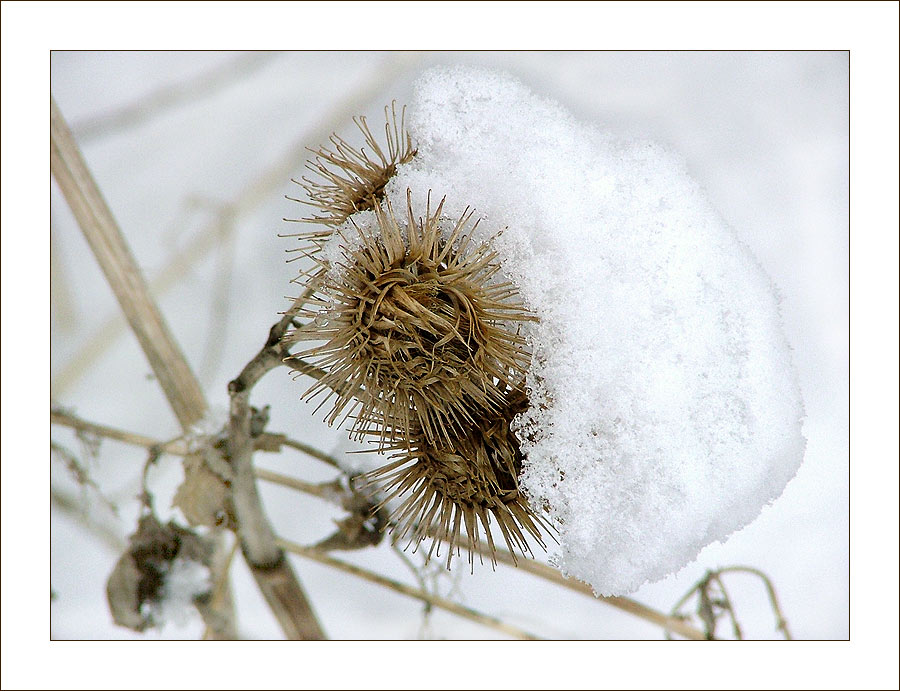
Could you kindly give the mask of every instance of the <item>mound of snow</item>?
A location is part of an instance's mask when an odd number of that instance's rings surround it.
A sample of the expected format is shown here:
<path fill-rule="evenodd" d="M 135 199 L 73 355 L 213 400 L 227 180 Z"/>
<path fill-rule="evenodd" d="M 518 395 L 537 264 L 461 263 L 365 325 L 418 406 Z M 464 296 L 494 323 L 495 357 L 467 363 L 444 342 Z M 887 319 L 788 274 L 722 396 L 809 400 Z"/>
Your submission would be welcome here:
<path fill-rule="evenodd" d="M 781 326 L 775 289 L 756 260 L 711 206 L 678 157 L 654 143 L 620 140 L 593 126 L 583 124 L 508 76 L 454 67 L 429 72 L 420 79 L 407 115 L 418 153 L 390 182 L 387 191 L 395 208 L 405 208 L 408 187 L 423 210 L 427 192 L 446 198 L 445 213 L 452 219 L 474 205 L 484 238 L 503 231 L 494 241 L 507 277 L 515 282 L 527 306 L 541 318 L 527 333 L 535 355 L 528 379 L 531 407 L 515 423 L 526 459 L 521 482 L 534 506 L 547 510 L 561 543 L 551 558 L 566 573 L 588 582 L 599 595 L 622 594 L 682 568 L 705 546 L 749 524 L 795 474 L 803 458 L 802 403 L 788 345 Z"/>

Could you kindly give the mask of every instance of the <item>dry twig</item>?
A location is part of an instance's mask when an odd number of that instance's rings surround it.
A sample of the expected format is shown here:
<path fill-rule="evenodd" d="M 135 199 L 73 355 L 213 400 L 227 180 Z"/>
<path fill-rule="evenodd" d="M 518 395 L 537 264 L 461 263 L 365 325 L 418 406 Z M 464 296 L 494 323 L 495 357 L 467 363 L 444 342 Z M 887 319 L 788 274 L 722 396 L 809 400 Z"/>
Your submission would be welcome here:
<path fill-rule="evenodd" d="M 182 427 L 187 429 L 202 418 L 206 411 L 206 403 L 202 392 L 187 363 L 150 295 L 148 288 L 122 234 L 93 179 L 55 101 L 51 97 L 51 170 L 86 238 Z"/>
<path fill-rule="evenodd" d="M 270 329 L 269 337 L 263 347 L 228 386 L 230 401 L 227 454 L 234 476 L 231 482 L 231 496 L 238 522 L 238 529 L 242 550 L 258 585 L 272 608 L 289 639 L 319 640 L 324 638 L 324 634 L 292 569 L 281 548 L 277 545 L 274 532 L 263 510 L 255 480 L 252 458 L 256 438 L 263 430 L 252 430 L 253 411 L 248 401 L 253 386 L 269 371 L 281 365 L 287 354 L 283 349 L 282 336 L 294 317 L 290 311 Z"/>
<path fill-rule="evenodd" d="M 730 619 L 734 638 L 742 641 L 744 637 L 732 601 L 728 594 L 722 576 L 728 573 L 745 573 L 759 578 L 764 584 L 771 607 L 776 619 L 776 628 L 786 641 L 792 639 L 787 623 L 782 611 L 773 585 L 767 575 L 759 569 L 743 566 L 732 566 L 709 571 L 674 605 L 672 612 L 672 618 L 688 621 L 695 615 L 703 624 L 707 640 L 716 640 L 716 628 L 719 620 L 725 615 Z M 683 613 L 683 608 L 695 595 L 697 599 L 696 613 Z"/>
<path fill-rule="evenodd" d="M 185 456 L 190 452 L 183 436 L 167 441 L 160 441 L 148 436 L 119 429 L 85 420 L 60 407 L 51 407 L 50 418 L 51 424 L 60 425 L 101 437 L 148 449 L 157 448 L 160 452 L 176 456 Z M 255 440 L 255 449 L 260 451 L 278 453 L 283 446 L 296 449 L 339 470 L 340 468 L 338 460 L 329 454 L 279 433 L 262 432 Z"/>
<path fill-rule="evenodd" d="M 278 53 L 272 52 L 252 52 L 243 54 L 196 77 L 162 87 L 127 105 L 95 117 L 78 122 L 74 125 L 74 129 L 80 140 L 106 136 L 130 127 L 134 127 L 157 116 L 166 110 L 187 101 L 195 101 L 199 98 L 228 86 L 253 71 L 263 66 Z"/>
<path fill-rule="evenodd" d="M 535 576 L 605 603 L 659 626 L 665 630 L 693 640 L 705 640 L 707 635 L 689 623 L 675 616 L 668 616 L 627 597 L 596 597 L 587 585 L 575 580 L 565 578 L 555 569 L 532 559 L 514 558 L 507 550 L 497 549 L 495 554 L 498 562 L 524 570 Z M 88 422 L 58 410 L 51 413 L 51 421 L 56 424 L 85 429 L 105 437 L 148 448 L 158 445 L 167 453 L 182 455 L 187 451 L 176 442 L 164 444 L 148 437 Z M 332 493 L 344 487 L 339 483 L 311 484 L 267 470 L 256 469 L 255 474 L 259 479 L 291 488 L 334 503 L 335 499 Z M 283 435 L 263 433 L 259 439 L 271 438 L 275 444 L 281 443 L 296 448 L 303 445 L 287 444 L 283 439 Z M 261 442 L 260 450 L 275 450 L 278 448 Z M 486 551 L 483 556 L 489 556 Z"/>
<path fill-rule="evenodd" d="M 278 543 L 287 551 L 393 590 L 428 603 L 431 605 L 497 630 L 514 638 L 530 640 L 540 640 L 536 636 L 502 621 L 494 617 L 425 591 L 399 582 L 368 570 L 331 557 L 320 550 L 303 546 L 284 539 L 279 539 Z"/>

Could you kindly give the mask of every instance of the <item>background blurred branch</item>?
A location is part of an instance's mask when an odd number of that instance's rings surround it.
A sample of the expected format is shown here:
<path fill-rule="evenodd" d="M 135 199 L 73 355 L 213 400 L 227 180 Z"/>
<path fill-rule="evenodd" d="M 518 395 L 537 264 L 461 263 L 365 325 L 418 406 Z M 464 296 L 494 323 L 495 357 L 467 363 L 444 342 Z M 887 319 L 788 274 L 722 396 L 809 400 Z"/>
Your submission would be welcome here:
<path fill-rule="evenodd" d="M 134 127 L 177 105 L 202 98 L 228 86 L 267 64 L 278 53 L 270 51 L 244 53 L 193 78 L 159 88 L 131 103 L 106 113 L 74 123 L 73 130 L 81 141 L 109 135 L 130 127 Z"/>
<path fill-rule="evenodd" d="M 536 636 L 491 616 L 452 601 L 399 582 L 368 570 L 331 557 L 321 550 L 304 546 L 280 538 L 277 543 L 286 550 L 298 555 L 401 593 L 481 624 L 495 629 L 516 639 L 539 640 Z"/>

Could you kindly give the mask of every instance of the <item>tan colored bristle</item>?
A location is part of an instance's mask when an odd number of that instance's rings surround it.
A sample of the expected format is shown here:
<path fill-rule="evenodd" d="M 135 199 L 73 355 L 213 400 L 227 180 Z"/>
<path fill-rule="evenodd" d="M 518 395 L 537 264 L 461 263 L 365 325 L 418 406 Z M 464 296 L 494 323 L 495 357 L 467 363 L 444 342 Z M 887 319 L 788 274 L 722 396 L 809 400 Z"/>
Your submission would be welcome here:
<path fill-rule="evenodd" d="M 306 190 L 309 200 L 296 200 L 314 207 L 315 211 L 312 216 L 296 220 L 323 225 L 326 227 L 297 235 L 315 243 L 329 236 L 332 229 L 342 223 L 355 212 L 376 207 L 383 198 L 385 185 L 396 172 L 397 166 L 409 162 L 416 152 L 405 124 L 405 105 L 400 111 L 399 122 L 395 102 L 389 108 L 385 107 L 385 132 L 386 150 L 381 147 L 369 128 L 366 118 L 362 116 L 353 119 L 364 138 L 364 147 L 356 148 L 335 133 L 330 138 L 331 147 L 323 147 L 312 151 L 316 156 L 315 160 L 307 162 L 306 166 L 316 177 L 312 179 L 305 177 L 294 181 Z"/>
<path fill-rule="evenodd" d="M 309 325 L 292 333 L 291 340 L 325 341 L 297 355 L 328 371 L 306 394 L 310 398 L 322 393 L 335 399 L 327 419 L 331 425 L 345 418 L 356 418 L 352 428 L 357 437 L 370 434 L 373 428 L 397 430 L 417 429 L 431 445 L 446 445 L 467 432 L 477 416 L 500 414 L 508 391 L 522 383 L 531 358 L 519 326 L 534 319 L 517 300 L 509 284 L 494 281 L 499 268 L 490 244 L 471 241 L 470 211 L 451 224 L 441 217 L 443 202 L 417 221 L 408 195 L 406 219 L 397 219 L 389 203 L 376 207 L 377 233 L 359 228 L 360 241 L 345 248 L 339 276 L 335 276 L 325 260 L 316 259 L 320 266 L 314 277 L 315 296 L 302 316 L 313 317 Z"/>
<path fill-rule="evenodd" d="M 530 535 L 540 547 L 545 548 L 542 531 L 549 531 L 548 525 L 533 511 L 519 487 L 517 478 L 521 470 L 521 455 L 518 442 L 509 427 L 510 420 L 521 407 L 513 406 L 503 411 L 498 419 L 477 421 L 465 436 L 454 440 L 451 446 L 435 447 L 423 436 L 412 435 L 408 447 L 398 441 L 394 461 L 365 476 L 371 487 L 383 493 L 385 503 L 396 497 L 406 497 L 390 516 L 395 542 L 404 540 L 416 545 L 428 539 L 432 541 L 426 558 L 439 553 L 442 543 L 447 545 L 447 568 L 462 546 L 468 550 L 470 564 L 476 549 L 482 544 L 482 533 L 487 542 L 487 552 L 493 556 L 495 549 L 490 524 L 495 524 L 511 554 L 531 552 L 526 536 Z"/>
<path fill-rule="evenodd" d="M 295 282 L 303 285 L 305 302 L 296 315 L 308 322 L 285 336 L 287 343 L 308 342 L 293 355 L 325 371 L 304 396 L 331 405 L 326 420 L 330 425 L 350 420 L 352 437 L 376 440 L 379 453 L 390 453 L 391 461 L 365 478 L 382 503 L 401 501 L 388 520 L 396 540 L 432 541 L 427 557 L 447 545 L 447 567 L 464 546 L 470 558 L 485 539 L 490 556 L 495 550 L 491 529 L 498 529 L 511 553 L 530 553 L 528 535 L 542 548 L 550 526 L 532 510 L 517 481 L 523 463 L 518 441 L 509 428 L 514 417 L 528 407 L 523 385 L 532 358 L 521 328 L 535 318 L 520 301 L 514 284 L 500 280 L 498 259 L 491 242 L 473 238 L 476 226 L 468 209 L 456 220 L 442 216 L 444 200 L 432 212 L 430 191 L 423 217 L 415 214 L 408 189 L 405 214 L 396 216 L 384 189 L 401 164 L 409 162 L 417 153 L 394 106 L 385 110 L 387 152 L 378 145 L 364 118 L 354 119 L 372 156 L 334 134 L 330 148 L 320 148 L 308 167 L 319 179 L 301 179 L 316 214 L 300 221 L 318 224 L 320 228 L 296 235 L 309 243 L 297 250 L 313 263 Z M 364 222 L 353 219 L 358 211 L 373 211 Z M 329 240 L 340 246 L 321 252 Z"/>

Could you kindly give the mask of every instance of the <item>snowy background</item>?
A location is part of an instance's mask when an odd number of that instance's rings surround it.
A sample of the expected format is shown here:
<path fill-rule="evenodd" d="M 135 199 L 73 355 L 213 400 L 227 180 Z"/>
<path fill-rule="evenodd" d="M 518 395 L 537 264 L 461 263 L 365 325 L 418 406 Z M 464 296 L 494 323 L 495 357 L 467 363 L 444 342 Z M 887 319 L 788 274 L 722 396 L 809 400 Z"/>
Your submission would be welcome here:
<path fill-rule="evenodd" d="M 291 290 L 292 266 L 284 263 L 292 241 L 277 236 L 293 229 L 280 219 L 301 216 L 290 179 L 301 174 L 306 147 L 324 143 L 329 132 L 352 133 L 351 115 L 366 114 L 376 123 L 386 102 L 408 102 L 412 82 L 428 65 L 464 63 L 504 69 L 583 119 L 620 135 L 652 138 L 677 151 L 739 237 L 750 246 L 781 291 L 785 331 L 792 346 L 806 408 L 807 451 L 804 464 L 781 498 L 727 542 L 710 546 L 682 572 L 635 592 L 634 599 L 666 612 L 708 568 L 739 564 L 761 568 L 773 579 L 795 638 L 844 639 L 848 637 L 848 168 L 848 59 L 846 53 L 287 53 L 283 54 L 55 52 L 51 59 L 51 88 L 189 361 L 200 377 L 212 407 L 224 411 L 226 385 L 259 347 Z M 179 431 L 133 337 L 121 325 L 117 306 L 55 184 L 51 189 L 52 277 L 51 379 L 54 401 L 86 419 L 164 439 Z M 78 489 L 61 463 L 53 461 L 53 485 L 61 495 L 89 506 L 75 512 L 53 509 L 51 526 L 51 631 L 55 638 L 116 638 L 134 635 L 113 625 L 105 601 L 105 581 L 118 556 L 112 545 L 133 530 L 143 451 L 105 440 L 88 468 L 104 494 L 120 506 L 118 519 L 106 512 L 94 492 Z M 437 591 L 541 636 L 555 638 L 660 638 L 658 627 L 506 567 L 443 574 L 429 571 Z M 326 631 L 332 638 L 478 638 L 496 633 L 437 611 L 423 624 L 421 603 L 298 558 L 295 565 Z M 254 391 L 253 402 L 273 406 L 270 427 L 330 451 L 342 447 L 342 432 L 328 429 L 299 397 L 306 388 L 283 371 L 270 374 Z M 324 538 L 341 512 L 311 497 L 263 484 L 263 500 L 280 535 L 305 544 Z M 233 572 L 240 633 L 246 637 L 280 637 L 280 632 L 239 560 Z M 746 636 L 764 638 L 774 635 L 772 616 L 759 582 L 735 576 L 733 594 Z M 409 570 L 386 544 L 341 557 L 413 584 Z M 312 481 L 330 479 L 328 469 L 298 454 L 259 455 L 258 464 Z M 181 476 L 177 459 L 168 458 L 150 476 L 163 508 Z M 198 619 L 147 636 L 196 637 L 203 627 Z M 84 529 L 78 511 L 113 528 L 105 538 Z M 84 454 L 73 434 L 54 426 L 53 440 Z"/>

